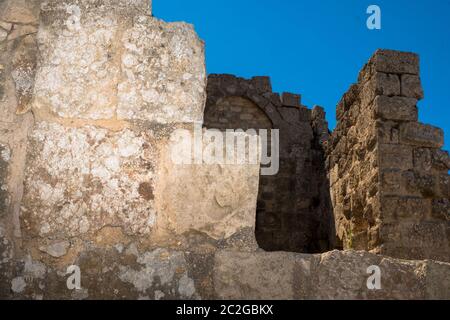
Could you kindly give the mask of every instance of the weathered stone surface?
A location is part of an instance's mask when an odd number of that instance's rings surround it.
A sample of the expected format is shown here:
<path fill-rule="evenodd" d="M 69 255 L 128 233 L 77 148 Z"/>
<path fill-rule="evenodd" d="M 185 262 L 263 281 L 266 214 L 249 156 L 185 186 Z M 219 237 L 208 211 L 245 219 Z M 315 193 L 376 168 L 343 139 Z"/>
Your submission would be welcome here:
<path fill-rule="evenodd" d="M 149 189 L 154 188 L 155 171 L 157 158 L 151 132 L 134 132 L 128 129 L 117 133 L 92 127 L 68 128 L 55 123 L 42 122 L 37 124 L 31 136 L 25 183 L 25 195 L 23 209 L 23 224 L 29 235 L 75 237 L 91 232 L 95 232 L 108 225 L 122 226 L 128 232 L 136 234 L 148 234 L 156 224 L 157 214 L 154 207 L 154 199 L 148 199 L 140 190 L 141 184 L 149 184 Z"/>
<path fill-rule="evenodd" d="M 36 38 L 37 26 L 35 22 L 38 18 L 39 14 L 39 0 L 22 0 L 18 1 L 3 1 L 1 4 L 0 14 L 5 15 L 4 19 L 15 23 L 4 22 L 0 16 L 0 41 L 7 40 L 1 45 L 0 54 L 0 119 L 5 122 L 14 122 L 16 112 L 20 114 L 27 112 L 29 110 L 34 86 L 34 78 L 36 70 L 37 48 Z"/>
<path fill-rule="evenodd" d="M 442 129 L 427 125 L 411 122 L 413 123 L 406 123 L 401 126 L 400 136 L 402 143 L 419 146 L 437 148 L 441 148 L 444 144 L 444 133 Z"/>
<path fill-rule="evenodd" d="M 147 1 L 129 1 L 140 6 L 130 5 L 122 1 L 103 1 L 100 7 L 92 7 L 86 2 L 74 2 L 69 5 L 56 1 L 50 2 L 42 11 L 38 37 L 41 54 L 40 68 L 36 78 L 34 108 L 43 113 L 50 112 L 62 118 L 99 119 L 122 119 L 145 120 L 163 123 L 201 121 L 205 96 L 205 73 L 203 44 L 196 35 L 191 26 L 180 23 L 167 24 L 145 14 L 139 7 Z"/>
<path fill-rule="evenodd" d="M 2 20 L 10 23 L 29 24 L 37 24 L 38 22 L 39 10 L 42 0 L 4 0 L 0 2 L 0 20 Z"/>
<path fill-rule="evenodd" d="M 395 96 L 399 96 L 401 91 L 400 79 L 397 74 L 388 74 L 380 72 L 376 72 L 365 86 L 364 89 L 365 93 L 369 95 L 370 98 L 373 95 L 381 95 L 390 97 Z"/>
<path fill-rule="evenodd" d="M 372 63 L 376 71 L 385 73 L 402 74 L 406 74 L 419 75 L 419 58 L 417 54 L 413 53 L 403 52 L 391 50 L 378 50 L 371 59 L 370 63 Z"/>
<path fill-rule="evenodd" d="M 0 42 L 4 41 L 4 39 L 5 41 L 8 35 L 8 32 L 6 30 L 2 29 L 0 29 Z"/>
<path fill-rule="evenodd" d="M 447 210 L 445 198 L 449 195 L 448 160 L 448 153 L 438 149 L 444 144 L 442 130 L 418 123 L 417 101 L 424 97 L 420 82 L 418 55 L 387 50 L 378 50 L 360 73 L 359 80 L 344 96 L 338 107 L 338 122 L 337 127 L 331 138 L 329 153 L 331 189 L 335 215 L 337 234 L 344 248 L 362 249 L 406 259 L 433 259 L 447 261 L 449 255 L 448 238 L 449 234 L 446 214 L 441 212 Z"/>
<path fill-rule="evenodd" d="M 380 167 L 387 169 L 396 169 L 407 170 L 413 168 L 413 157 L 412 148 L 408 146 L 392 144 L 383 144 L 379 146 L 380 160 Z"/>
<path fill-rule="evenodd" d="M 272 92 L 272 87 L 270 77 L 260 76 L 256 76 L 258 77 L 253 77 L 251 80 L 252 83 L 255 88 L 255 90 L 263 94 L 270 92 Z"/>
<path fill-rule="evenodd" d="M 154 121 L 162 123 L 203 121 L 203 114 L 206 95 L 206 76 L 203 44 L 194 31 L 192 26 L 181 23 L 168 24 L 149 17 L 138 17 L 133 22 L 132 28 L 126 32 L 122 38 L 122 43 L 124 50 L 122 57 L 122 71 L 124 75 L 118 85 L 118 105 L 117 114 L 119 119 L 130 119 Z M 151 59 L 144 58 L 146 52 L 151 53 Z"/>
<path fill-rule="evenodd" d="M 382 214 L 380 218 L 387 223 L 392 223 L 399 220 L 404 220 L 415 221 L 419 222 L 426 218 L 430 215 L 431 209 L 431 202 L 432 201 L 416 197 L 404 197 L 386 196 L 381 199 L 381 210 Z"/>
<path fill-rule="evenodd" d="M 216 240 L 223 240 L 242 233 L 250 232 L 250 242 L 243 245 L 254 249 L 256 245 L 254 241 L 255 217 L 260 163 L 243 165 L 211 164 L 204 163 L 201 165 L 195 164 L 195 158 L 192 159 L 192 165 L 182 165 L 174 164 L 168 153 L 160 163 L 164 163 L 158 189 L 161 193 L 161 219 L 168 229 L 179 235 L 193 231 L 201 232 Z M 168 150 L 179 150 L 176 143 L 168 146 Z M 235 134 L 244 137 L 246 134 Z"/>
<path fill-rule="evenodd" d="M 59 241 L 61 242 L 57 242 L 47 245 L 48 246 L 43 246 L 39 248 L 42 251 L 55 258 L 59 258 L 62 257 L 67 254 L 67 251 L 70 246 L 70 242 L 66 241 Z"/>
<path fill-rule="evenodd" d="M 418 257 L 418 259 L 436 259 L 437 257 L 432 255 L 436 252 L 445 253 L 448 249 L 448 243 L 446 235 L 445 224 L 437 221 L 414 222 L 406 219 L 400 227 L 395 225 L 385 225 L 382 229 L 383 234 L 386 238 L 388 244 L 385 247 L 383 254 L 387 254 L 394 253 L 393 248 L 397 248 L 404 250 L 410 248 L 415 248 L 422 249 L 422 256 Z M 443 257 L 437 260 L 448 261 L 449 257 Z"/>
<path fill-rule="evenodd" d="M 413 98 L 418 99 L 420 100 L 424 98 L 424 92 L 421 83 L 420 77 L 416 75 L 413 75 L 405 74 L 401 76 L 401 95 L 404 96 Z"/>
<path fill-rule="evenodd" d="M 185 123 L 202 122 L 205 97 L 205 75 L 203 44 L 188 24 L 167 24 L 152 18 L 148 0 L 46 0 L 39 20 L 39 0 L 0 1 L 0 299 L 253 299 L 449 299 L 450 264 L 430 261 L 405 261 L 364 252 L 332 252 L 320 255 L 259 252 L 255 235 L 255 223 L 274 244 L 271 249 L 322 252 L 334 247 L 334 226 L 329 220 L 330 200 L 334 204 L 339 247 L 361 249 L 396 257 L 448 261 L 450 229 L 448 224 L 450 185 L 448 153 L 437 149 L 444 143 L 440 130 L 417 124 L 416 99 L 422 99 L 417 55 L 384 50 L 377 52 L 361 74 L 360 83 L 353 85 L 338 106 L 338 125 L 330 140 L 324 110 L 302 108 L 299 95 L 272 93 L 268 77 L 257 77 L 247 80 L 229 76 L 211 76 L 209 103 L 218 107 L 214 120 L 226 127 L 234 123 L 271 129 L 280 127 L 280 174 L 273 180 L 259 178 L 259 164 L 239 165 L 207 164 L 176 164 L 171 157 L 171 135 Z M 79 265 L 82 277 L 82 290 L 67 290 L 67 266 Z M 367 290 L 368 267 L 376 265 L 381 269 L 382 290 Z M 332 186 L 330 199 L 325 161 Z M 329 160 L 324 161 L 324 149 L 329 149 Z M 39 27 L 39 49 L 36 42 L 36 31 Z M 28 112 L 32 101 L 33 115 Z"/>
<path fill-rule="evenodd" d="M 215 261 L 215 271 L 214 284 L 217 295 L 220 299 L 255 299 L 259 300 L 272 299 L 294 299 L 295 295 L 294 288 L 294 274 L 296 262 L 296 258 L 295 254 L 287 253 L 235 253 L 227 251 L 216 254 Z M 311 258 L 306 258 L 302 261 L 307 273 Z M 282 265 L 279 261 L 283 261 Z"/>
<path fill-rule="evenodd" d="M 417 100 L 413 98 L 396 97 L 378 96 L 375 99 L 375 116 L 380 117 L 386 120 L 411 121 L 418 121 L 418 111 L 416 106 Z"/>
<path fill-rule="evenodd" d="M 0 143 L 0 218 L 5 214 L 8 207 L 10 203 L 10 197 L 8 191 L 8 183 L 7 179 L 8 179 L 9 164 L 11 156 L 11 152 L 9 146 Z"/>
<path fill-rule="evenodd" d="M 290 93 L 286 93 L 286 92 L 282 94 L 282 102 L 284 106 L 291 107 L 300 107 L 301 105 L 301 96 L 296 94 Z"/>
<path fill-rule="evenodd" d="M 345 252 L 334 251 L 329 253 L 314 256 L 308 255 L 296 255 L 285 253 L 257 253 L 247 254 L 227 252 L 219 252 L 216 256 L 215 263 L 215 289 L 218 297 L 224 299 L 335 299 L 339 300 L 370 299 L 428 299 L 432 298 L 441 299 L 448 297 L 448 277 L 450 273 L 450 265 L 445 263 L 398 260 L 367 253 L 351 251 Z M 381 273 L 381 290 L 369 290 L 367 284 L 370 274 L 367 269 L 372 266 L 379 266 Z M 436 283 L 438 278 L 442 283 Z M 284 263 L 280 266 L 281 259 Z"/>
<path fill-rule="evenodd" d="M 136 290 L 142 294 L 153 294 L 149 298 L 157 300 L 162 299 L 169 299 L 171 296 L 183 299 L 201 298 L 197 295 L 194 280 L 188 275 L 189 267 L 183 252 L 172 251 L 165 249 L 157 249 L 137 256 L 138 269 L 128 267 L 124 266 L 120 266 L 120 272 L 118 276 L 121 281 L 132 284 Z"/>

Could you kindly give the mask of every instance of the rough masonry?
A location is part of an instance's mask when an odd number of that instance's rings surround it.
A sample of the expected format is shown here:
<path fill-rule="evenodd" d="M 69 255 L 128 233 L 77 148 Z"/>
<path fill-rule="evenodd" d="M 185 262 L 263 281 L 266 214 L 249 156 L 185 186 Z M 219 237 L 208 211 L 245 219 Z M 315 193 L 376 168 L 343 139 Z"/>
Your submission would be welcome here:
<path fill-rule="evenodd" d="M 330 172 L 331 190 L 338 237 L 346 249 L 366 250 L 391 256 L 408 259 L 429 259 L 449 261 L 450 257 L 449 190 L 449 178 L 450 160 L 448 152 L 439 149 L 444 145 L 444 134 L 441 129 L 418 122 L 418 112 L 417 103 L 424 95 L 419 76 L 419 58 L 416 54 L 384 50 L 378 50 L 361 72 L 357 83 L 351 87 L 337 107 L 338 124 L 330 139 L 328 164 Z"/>
<path fill-rule="evenodd" d="M 384 50 L 376 52 L 338 108 L 339 127 L 330 136 L 323 108 L 302 107 L 298 95 L 273 93 L 268 78 L 241 79 L 236 77 L 211 75 L 207 85 L 203 44 L 189 24 L 166 23 L 153 17 L 148 0 L 0 0 L 0 299 L 404 299 L 450 299 L 450 266 L 448 262 L 448 181 L 449 157 L 443 150 L 442 131 L 418 123 L 416 103 L 421 96 L 417 55 Z M 181 132 L 192 134 L 228 127 L 280 129 L 282 166 L 278 176 L 260 177 L 260 165 L 175 164 L 171 156 L 178 145 L 173 134 Z M 383 290 L 373 292 L 367 288 L 367 267 L 378 265 L 383 273 Z M 66 286 L 72 265 L 80 268 L 81 288 L 73 290 Z M 345 251 L 334 251 L 334 229 L 330 208 L 334 215 L 338 239 Z M 296 252 L 267 252 L 261 249 L 292 251 Z"/>
<path fill-rule="evenodd" d="M 260 181 L 257 208 L 256 237 L 260 247 L 269 251 L 286 251 L 308 253 L 316 253 L 325 252 L 333 248 L 335 234 L 333 226 L 334 222 L 326 179 L 323 143 L 327 140 L 328 130 L 324 111 L 319 107 L 311 110 L 301 104 L 301 96 L 290 93 L 273 93 L 269 77 L 258 77 L 248 80 L 228 75 L 210 75 L 208 79 L 206 108 L 205 113 L 205 127 L 224 131 L 228 129 L 256 129 L 279 130 L 279 172 L 275 175 L 260 176 Z"/>

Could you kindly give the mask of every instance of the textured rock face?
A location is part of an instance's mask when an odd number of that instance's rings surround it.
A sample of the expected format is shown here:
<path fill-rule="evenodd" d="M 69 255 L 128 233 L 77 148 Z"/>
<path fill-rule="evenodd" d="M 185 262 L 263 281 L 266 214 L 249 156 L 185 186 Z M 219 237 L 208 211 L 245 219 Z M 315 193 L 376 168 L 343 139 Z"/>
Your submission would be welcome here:
<path fill-rule="evenodd" d="M 154 193 L 156 173 L 152 168 L 156 168 L 155 162 L 157 158 L 155 139 L 149 131 L 136 134 L 130 130 L 115 132 L 88 126 L 80 128 L 67 128 L 56 123 L 40 122 L 35 127 L 30 137 L 30 150 L 27 171 L 23 213 L 23 227 L 29 228 L 27 234 L 36 236 L 70 238 L 89 233 L 95 233 L 107 225 L 122 226 L 126 232 L 136 234 L 148 234 L 153 228 L 157 219 L 154 201 Z"/>
<path fill-rule="evenodd" d="M 146 1 L 71 1 L 44 1 L 40 12 L 38 3 L 33 1 L 2 2 L 2 29 L 14 30 L 13 23 L 33 26 L 33 33 L 2 39 L 1 92 L 2 111 L 0 145 L 1 218 L 0 223 L 2 249 L 1 272 L 1 297 L 52 298 L 200 298 L 187 271 L 193 258 L 181 251 L 194 248 L 206 255 L 218 248 L 240 249 L 253 252 L 257 247 L 254 237 L 257 188 L 259 164 L 230 166 L 220 165 L 177 165 L 170 157 L 173 134 L 182 129 L 193 132 L 194 124 L 203 120 L 206 86 L 203 44 L 190 26 L 182 23 L 167 24 L 151 17 Z M 71 292 L 65 285 L 66 268 L 71 265 L 80 266 L 84 280 L 84 290 Z M 99 289 L 107 277 L 111 282 L 110 291 Z M 16 64 L 14 56 L 25 58 Z M 35 119 L 27 112 L 31 107 Z"/>
<path fill-rule="evenodd" d="M 92 1 L 73 1 L 69 3 L 58 1 L 52 1 L 43 6 L 38 40 L 41 54 L 40 68 L 36 80 L 34 108 L 41 113 L 54 115 L 65 119 L 104 120 L 136 120 L 164 123 L 202 121 L 205 80 L 204 53 L 203 45 L 191 26 L 181 23 L 167 24 L 152 17 L 143 10 L 145 1 L 104 1 L 99 5 L 93 5 Z"/>
<path fill-rule="evenodd" d="M 0 299 L 416 299 L 449 299 L 450 264 L 442 262 L 401 260 L 365 252 L 334 252 L 316 255 L 260 251 L 255 238 L 255 218 L 260 165 L 176 164 L 170 156 L 180 151 L 172 136 L 181 129 L 194 135 L 203 117 L 206 86 L 203 45 L 190 26 L 181 23 L 167 24 L 152 18 L 148 0 L 0 0 Z M 449 201 L 447 172 L 450 160 L 446 152 L 439 150 L 443 143 L 441 130 L 417 123 L 416 99 L 422 98 L 416 55 L 381 50 L 361 73 L 360 83 L 347 94 L 339 111 L 341 123 L 330 143 L 331 180 L 339 230 L 344 230 L 344 242 L 366 250 L 409 258 L 433 258 L 443 260 L 448 257 L 447 244 Z M 302 196 L 295 206 L 312 208 L 317 215 L 307 230 L 316 230 L 315 241 L 328 234 L 327 223 L 316 225 L 328 208 L 325 202 L 318 206 L 303 200 L 326 196 L 322 164 L 322 148 L 327 145 L 328 131 L 323 109 L 316 107 L 312 111 L 301 107 L 299 96 L 293 94 L 273 95 L 267 78 L 257 77 L 249 81 L 225 76 L 225 84 L 217 87 L 223 108 L 247 107 L 241 124 L 257 125 L 264 119 L 254 106 L 264 109 L 270 120 L 288 133 L 282 140 L 283 157 L 294 157 L 292 172 L 312 170 L 315 174 L 293 188 Z M 367 267 L 378 266 L 381 272 L 381 290 L 369 290 Z M 78 269 L 81 288 L 71 289 L 68 284 Z M 284 191 L 290 189 L 290 168 L 283 178 Z M 356 186 L 367 193 L 359 198 L 349 191 Z M 285 219 L 284 226 L 298 226 L 298 220 Z M 375 236 L 378 242 L 366 242 L 365 233 Z M 280 235 L 284 246 L 288 238 Z"/>
<path fill-rule="evenodd" d="M 449 261 L 450 254 L 449 219 L 449 157 L 448 153 L 439 149 L 444 145 L 442 130 L 431 126 L 418 123 L 417 100 L 423 98 L 423 91 L 420 84 L 418 55 L 410 53 L 382 50 L 376 53 L 360 73 L 359 82 L 351 87 L 338 106 L 338 125 L 332 137 L 329 158 L 331 187 L 338 234 L 344 247 L 378 252 L 391 256 L 410 259 L 423 259 L 427 258 L 445 261 Z"/>
<path fill-rule="evenodd" d="M 361 252 L 340 252 L 334 251 L 320 255 L 301 255 L 289 253 L 260 253 L 250 254 L 230 252 L 219 252 L 215 258 L 215 289 L 219 298 L 226 299 L 434 299 L 448 299 L 448 289 L 450 281 L 447 263 L 398 260 Z M 367 281 L 371 274 L 366 271 L 372 266 L 379 266 L 381 273 L 381 290 L 368 290 Z M 438 271 L 441 283 L 436 283 Z M 282 266 L 278 261 L 283 261 Z"/>

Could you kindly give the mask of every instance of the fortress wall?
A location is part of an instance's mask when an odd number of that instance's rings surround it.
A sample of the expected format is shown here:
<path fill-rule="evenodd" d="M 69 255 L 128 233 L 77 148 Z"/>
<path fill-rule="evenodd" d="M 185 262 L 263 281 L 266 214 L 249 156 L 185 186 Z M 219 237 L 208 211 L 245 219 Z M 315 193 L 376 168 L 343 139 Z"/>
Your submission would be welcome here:
<path fill-rule="evenodd" d="M 146 286 L 172 297 L 194 298 L 192 275 L 188 275 L 183 255 L 166 253 L 172 250 L 195 250 L 199 255 L 220 249 L 253 251 L 257 249 L 254 233 L 259 164 L 235 166 L 219 165 L 177 165 L 170 152 L 177 147 L 172 135 L 180 131 L 194 136 L 197 127 L 201 129 L 206 93 L 206 75 L 204 61 L 204 45 L 190 25 L 183 23 L 166 23 L 151 17 L 147 1 L 125 0 L 92 0 L 45 1 L 39 9 L 38 1 L 2 1 L 1 5 L 1 28 L 10 30 L 1 42 L 1 107 L 0 166 L 1 190 L 0 235 L 1 239 L 0 280 L 0 296 L 20 298 L 87 298 L 96 292 L 96 296 L 129 298 Z M 67 267 L 77 265 L 85 276 L 83 290 L 70 291 L 65 284 Z M 30 32 L 13 38 L 16 23 L 20 30 L 26 26 Z M 157 267 L 148 265 L 141 274 L 132 271 L 151 260 Z M 98 281 L 110 282 L 109 293 L 104 293 Z M 152 277 L 148 268 L 160 270 Z"/>
<path fill-rule="evenodd" d="M 204 124 L 205 128 L 222 130 L 233 129 L 274 129 L 279 130 L 279 173 L 260 177 L 256 225 L 256 237 L 259 245 L 262 249 L 270 251 L 286 251 L 306 253 L 324 252 L 332 248 L 333 235 L 331 206 L 329 199 L 323 155 L 322 143 L 327 139 L 328 129 L 323 109 L 317 108 L 313 111 L 302 105 L 300 95 L 285 93 L 281 95 L 272 91 L 269 77 L 255 77 L 249 80 L 229 75 L 209 75 L 208 82 Z"/>
<path fill-rule="evenodd" d="M 326 201 L 315 207 L 308 205 L 310 199 L 326 197 L 327 179 L 324 175 L 323 149 L 333 150 L 330 156 L 333 201 L 345 209 L 348 188 L 353 173 L 361 180 L 357 188 L 367 192 L 358 201 L 373 209 L 361 210 L 355 197 L 351 198 L 351 219 L 336 217 L 345 244 L 375 252 L 335 251 L 316 255 L 279 252 L 265 252 L 258 248 L 255 237 L 255 220 L 260 165 L 176 165 L 170 153 L 177 144 L 172 135 L 180 130 L 194 134 L 202 124 L 206 97 L 206 79 L 203 44 L 190 26 L 183 23 L 168 24 L 153 18 L 147 0 L 50 0 L 40 9 L 40 0 L 0 0 L 0 299 L 365 299 L 449 299 L 450 267 L 449 263 L 414 259 L 425 251 L 425 258 L 448 258 L 443 231 L 448 225 L 448 155 L 440 150 L 443 135 L 438 129 L 418 124 L 413 102 L 421 97 L 416 55 L 385 51 L 378 52 L 360 75 L 360 83 L 343 100 L 338 128 L 329 142 L 324 110 L 316 106 L 312 111 L 302 107 L 297 95 L 272 93 L 266 78 L 242 80 L 245 86 L 219 85 L 232 91 L 220 92 L 220 98 L 235 97 L 246 98 L 240 110 L 251 106 L 254 119 L 265 119 L 253 106 L 263 107 L 271 123 L 285 133 L 281 139 L 282 158 L 291 161 L 282 186 L 288 196 L 293 179 L 295 208 L 309 208 L 308 223 L 323 222 Z M 294 220 L 294 236 L 306 234 L 319 243 L 330 235 L 327 222 L 304 232 L 304 220 L 294 215 L 286 218 L 283 226 Z M 382 290 L 369 290 L 367 267 L 380 266 Z M 366 232 L 367 236 L 352 237 L 345 230 L 366 230 L 357 224 L 369 216 L 374 218 Z M 71 265 L 80 269 L 81 288 L 68 288 L 74 269 L 67 271 Z M 358 142 L 354 152 L 347 143 L 339 143 L 343 138 Z M 352 172 L 347 165 L 351 156 L 359 161 Z M 291 245 L 280 232 L 281 245 Z M 409 261 L 382 255 L 405 256 Z M 383 196 L 390 207 L 382 206 Z M 290 177 L 300 171 L 300 179 Z M 238 93 L 244 87 L 250 94 Z M 223 107 L 231 107 L 226 98 Z M 390 246 L 400 242 L 404 247 Z M 357 121 L 353 130 L 350 121 Z"/>
<path fill-rule="evenodd" d="M 440 149 L 444 144 L 443 130 L 419 123 L 417 103 L 423 96 L 419 73 L 419 59 L 416 54 L 385 50 L 378 50 L 361 72 L 357 83 L 351 87 L 337 107 L 338 125 L 332 136 L 329 151 L 330 179 L 338 236 L 346 249 L 366 250 L 391 256 L 409 259 L 432 259 L 448 261 L 449 257 L 449 179 L 450 159 L 447 152 Z"/>

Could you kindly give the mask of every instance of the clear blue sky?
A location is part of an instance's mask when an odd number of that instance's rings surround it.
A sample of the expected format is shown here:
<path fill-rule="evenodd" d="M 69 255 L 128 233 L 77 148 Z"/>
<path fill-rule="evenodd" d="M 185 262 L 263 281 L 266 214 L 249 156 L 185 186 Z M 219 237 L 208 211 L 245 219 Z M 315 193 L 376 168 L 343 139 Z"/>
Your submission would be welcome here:
<path fill-rule="evenodd" d="M 438 126 L 446 130 L 446 149 L 450 148 L 450 0 L 380 0 L 376 1 L 356 0 L 175 0 L 153 0 L 153 11 L 155 16 L 167 21 L 184 21 L 194 24 L 197 32 L 206 43 L 207 73 L 230 73 L 245 77 L 269 75 L 275 92 L 287 91 L 302 94 L 304 104 L 310 107 L 316 104 L 326 108 L 331 128 L 335 127 L 335 107 L 351 83 L 355 82 L 360 69 L 377 48 L 383 48 L 410 51 L 420 54 L 422 80 L 425 91 L 425 99 L 420 102 L 420 118 L 422 122 Z M 372 4 L 380 5 L 382 12 L 382 31 L 371 31 L 366 28 L 366 8 Z"/>

